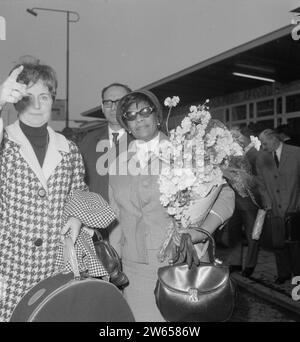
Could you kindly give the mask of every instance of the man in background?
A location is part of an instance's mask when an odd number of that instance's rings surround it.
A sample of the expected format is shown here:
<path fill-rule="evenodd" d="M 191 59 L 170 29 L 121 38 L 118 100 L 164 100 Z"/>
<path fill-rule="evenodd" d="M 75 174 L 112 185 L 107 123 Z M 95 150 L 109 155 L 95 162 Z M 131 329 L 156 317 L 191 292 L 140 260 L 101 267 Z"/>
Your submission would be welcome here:
<path fill-rule="evenodd" d="M 285 144 L 280 139 L 277 133 L 271 129 L 266 129 L 259 135 L 262 145 L 263 152 L 259 154 L 256 161 L 257 175 L 259 183 L 259 188 L 262 198 L 264 208 L 271 211 L 272 216 L 282 218 L 283 223 L 287 213 L 295 212 L 299 209 L 300 199 L 300 148 L 295 146 Z M 289 242 L 283 241 L 283 248 L 278 248 L 274 250 L 276 261 L 278 277 L 274 283 L 282 284 L 293 276 L 300 275 L 300 242 Z"/>
<path fill-rule="evenodd" d="M 117 105 L 120 99 L 132 90 L 126 85 L 119 83 L 113 83 L 102 89 L 102 110 L 107 121 L 104 125 L 88 134 L 83 140 L 80 145 L 80 150 L 84 160 L 86 171 L 86 180 L 90 190 L 91 191 L 99 193 L 109 202 L 108 190 L 109 182 L 109 171 L 108 173 L 109 164 L 108 157 L 110 150 L 114 149 L 115 158 L 122 150 L 127 149 L 128 143 L 131 139 L 125 131 L 119 124 L 116 118 L 116 111 Z"/>

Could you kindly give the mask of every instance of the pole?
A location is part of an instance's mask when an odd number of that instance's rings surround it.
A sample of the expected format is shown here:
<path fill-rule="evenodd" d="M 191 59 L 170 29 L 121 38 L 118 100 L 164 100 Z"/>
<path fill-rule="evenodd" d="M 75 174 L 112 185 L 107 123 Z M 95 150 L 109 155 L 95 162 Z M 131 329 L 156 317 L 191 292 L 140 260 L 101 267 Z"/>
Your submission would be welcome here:
<path fill-rule="evenodd" d="M 57 9 L 47 8 L 33 7 L 35 8 L 27 9 L 27 12 L 31 14 L 32 15 L 37 16 L 36 10 L 37 11 L 48 11 L 55 12 L 66 13 L 67 24 L 66 45 L 67 45 L 66 50 L 66 120 L 65 125 L 66 123 L 66 128 L 69 128 L 69 23 L 72 22 L 78 22 L 80 18 L 79 13 L 72 11 Z M 71 14 L 76 17 L 74 18 L 70 19 L 70 14 Z"/>
<path fill-rule="evenodd" d="M 69 18 L 70 12 L 67 12 L 67 46 L 66 65 L 66 128 L 70 127 L 69 126 L 69 24 L 70 20 Z"/>

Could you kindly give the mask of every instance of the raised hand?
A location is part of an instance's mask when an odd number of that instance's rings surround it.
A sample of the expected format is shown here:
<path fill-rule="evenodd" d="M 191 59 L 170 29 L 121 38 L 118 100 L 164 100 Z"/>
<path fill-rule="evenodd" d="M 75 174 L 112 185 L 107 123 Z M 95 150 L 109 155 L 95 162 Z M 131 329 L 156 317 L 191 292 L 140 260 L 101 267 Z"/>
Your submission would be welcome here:
<path fill-rule="evenodd" d="M 24 96 L 27 96 L 27 85 L 19 83 L 16 81 L 19 75 L 23 70 L 23 65 L 21 65 L 21 66 L 12 71 L 12 72 L 9 76 L 0 87 L 0 109 L 2 108 L 4 104 L 8 102 L 11 103 L 16 103 L 21 100 Z"/>

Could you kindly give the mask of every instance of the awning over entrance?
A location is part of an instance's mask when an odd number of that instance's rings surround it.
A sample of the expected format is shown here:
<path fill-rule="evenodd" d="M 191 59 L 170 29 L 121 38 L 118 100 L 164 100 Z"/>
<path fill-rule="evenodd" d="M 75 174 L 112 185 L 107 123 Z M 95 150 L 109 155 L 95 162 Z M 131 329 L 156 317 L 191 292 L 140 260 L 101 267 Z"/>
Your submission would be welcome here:
<path fill-rule="evenodd" d="M 236 76 L 232 73 L 239 73 L 271 79 L 279 83 L 288 83 L 295 80 L 300 79 L 300 41 L 293 40 L 291 36 L 291 32 L 294 26 L 290 25 L 230 50 L 170 76 L 148 85 L 143 88 L 153 91 L 159 98 L 162 102 L 166 97 L 175 95 L 180 97 L 180 105 L 190 104 L 194 102 L 200 103 L 207 98 L 213 98 L 258 87 L 270 83 L 265 81 Z"/>
<path fill-rule="evenodd" d="M 142 88 L 153 91 L 158 97 L 162 103 L 167 96 L 180 96 L 180 105 L 183 106 L 187 104 L 200 103 L 206 99 L 224 96 L 229 94 L 259 87 L 269 83 L 269 81 L 265 81 L 236 76 L 232 73 L 239 73 L 271 79 L 278 83 L 284 84 L 300 79 L 300 40 L 293 40 L 291 34 L 294 25 L 290 25 L 280 29 L 218 55 L 146 86 Z M 99 106 L 82 113 L 82 116 L 91 117 L 104 118 L 103 114 Z"/>

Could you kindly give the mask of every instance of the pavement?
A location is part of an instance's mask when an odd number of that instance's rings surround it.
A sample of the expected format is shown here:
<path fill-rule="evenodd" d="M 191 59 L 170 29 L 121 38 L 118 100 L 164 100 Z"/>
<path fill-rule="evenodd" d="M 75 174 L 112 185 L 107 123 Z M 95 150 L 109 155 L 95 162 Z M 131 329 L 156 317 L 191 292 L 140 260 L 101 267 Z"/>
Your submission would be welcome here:
<path fill-rule="evenodd" d="M 236 281 L 239 286 L 242 287 L 269 302 L 282 307 L 290 311 L 300 315 L 300 277 L 297 283 L 295 278 L 292 285 L 292 280 L 280 285 L 275 284 L 274 282 L 277 276 L 275 258 L 274 254 L 270 251 L 260 249 L 257 265 L 254 272 L 249 278 L 242 276 L 240 272 L 235 272 L 231 274 L 232 278 Z M 229 248 L 217 246 L 216 252 L 216 256 L 223 261 L 224 264 L 227 264 L 227 260 L 231 250 Z M 243 256 L 245 256 L 247 251 L 247 246 L 244 246 Z M 298 289 L 296 287 L 298 283 Z"/>

